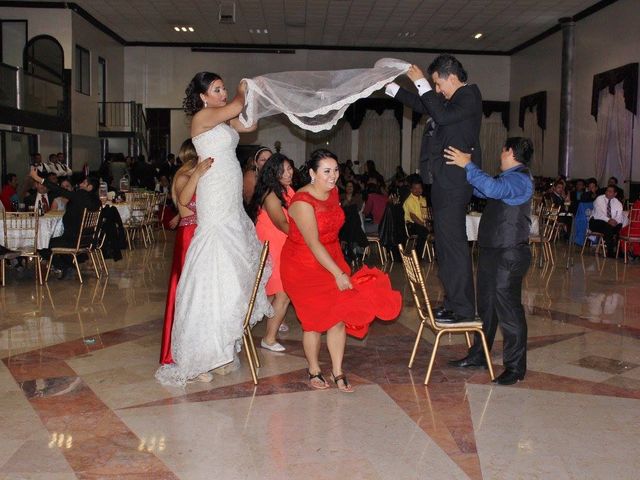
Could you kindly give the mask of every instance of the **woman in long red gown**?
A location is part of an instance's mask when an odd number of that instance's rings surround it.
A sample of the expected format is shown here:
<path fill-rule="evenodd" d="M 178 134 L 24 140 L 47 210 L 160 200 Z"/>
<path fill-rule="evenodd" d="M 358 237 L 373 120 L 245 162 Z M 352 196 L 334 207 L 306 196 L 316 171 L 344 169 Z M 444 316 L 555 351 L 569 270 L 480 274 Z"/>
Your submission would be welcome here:
<path fill-rule="evenodd" d="M 195 194 L 198 180 L 210 167 L 212 163 L 212 158 L 199 163 L 195 148 L 190 138 L 182 144 L 178 155 L 183 164 L 181 168 L 175 174 L 172 186 L 172 196 L 180 213 L 171 221 L 178 224 L 174 247 L 172 267 L 169 282 L 165 311 L 160 357 L 160 364 L 166 364 L 173 363 L 171 352 L 171 337 L 174 315 L 176 290 L 188 248 L 196 227 L 197 223 Z"/>
<path fill-rule="evenodd" d="M 254 194 L 248 208 L 249 215 L 256 224 L 256 232 L 261 242 L 269 241 L 269 255 L 271 260 L 272 272 L 266 286 L 266 293 L 270 300 L 274 310 L 274 316 L 267 319 L 266 332 L 261 342 L 261 347 L 276 352 L 281 352 L 286 349 L 277 341 L 276 336 L 283 321 L 290 302 L 289 298 L 284 291 L 280 274 L 281 251 L 286 240 L 289 229 L 289 219 L 287 209 L 294 194 L 291 184 L 294 170 L 293 162 L 282 154 L 276 153 L 266 161 L 260 171 Z"/>
<path fill-rule="evenodd" d="M 344 222 L 344 214 L 340 205 L 336 184 L 339 174 L 338 165 L 335 155 L 327 150 L 320 149 L 313 152 L 308 164 L 311 183 L 302 188 L 293 196 L 289 210 L 290 221 L 289 234 L 282 251 L 281 264 L 281 276 L 284 288 L 295 308 L 303 330 L 303 346 L 309 366 L 308 373 L 311 387 L 321 389 L 328 388 L 328 384 L 322 375 L 318 358 L 321 342 L 321 333 L 327 331 L 327 344 L 332 362 L 332 378 L 337 387 L 343 392 L 353 392 L 352 388 L 342 370 L 342 365 L 347 333 L 361 339 L 367 334 L 370 323 L 377 317 L 383 320 L 394 320 L 400 313 L 402 302 L 400 293 L 391 289 L 389 278 L 379 270 L 364 267 L 352 276 L 341 250 L 338 234 Z"/>

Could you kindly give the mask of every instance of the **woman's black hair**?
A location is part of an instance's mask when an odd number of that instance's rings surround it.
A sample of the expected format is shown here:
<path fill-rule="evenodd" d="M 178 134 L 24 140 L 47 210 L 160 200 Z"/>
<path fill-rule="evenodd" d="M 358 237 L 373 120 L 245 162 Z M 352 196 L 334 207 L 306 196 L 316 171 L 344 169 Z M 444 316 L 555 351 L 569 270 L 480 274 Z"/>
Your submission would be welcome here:
<path fill-rule="evenodd" d="M 193 115 L 202 109 L 205 105 L 199 95 L 206 93 L 211 83 L 217 80 L 221 80 L 220 76 L 211 72 L 199 72 L 194 76 L 185 90 L 185 97 L 183 100 L 183 108 L 187 115 Z"/>
<path fill-rule="evenodd" d="M 275 153 L 266 161 L 263 167 L 260 171 L 253 196 L 247 207 L 247 213 L 254 223 L 256 222 L 258 213 L 268 195 L 272 192 L 277 196 L 283 207 L 287 207 L 285 199 L 285 189 L 280 182 L 280 180 L 284 172 L 284 165 L 286 161 L 294 171 L 295 167 L 292 161 L 284 155 L 279 153 Z"/>
<path fill-rule="evenodd" d="M 306 185 L 311 182 L 311 177 L 309 173 L 309 170 L 316 172 L 319 167 L 320 161 L 326 158 L 330 158 L 338 162 L 338 157 L 332 152 L 326 149 L 320 148 L 312 152 L 309 159 L 304 166 L 300 171 L 300 175 L 302 182 L 302 186 Z"/>

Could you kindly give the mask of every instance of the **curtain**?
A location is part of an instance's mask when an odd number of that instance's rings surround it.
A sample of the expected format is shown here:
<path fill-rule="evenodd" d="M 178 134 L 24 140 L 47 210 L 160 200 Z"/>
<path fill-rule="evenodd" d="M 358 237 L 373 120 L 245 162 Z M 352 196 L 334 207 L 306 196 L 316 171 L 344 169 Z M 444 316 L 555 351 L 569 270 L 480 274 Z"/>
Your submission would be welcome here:
<path fill-rule="evenodd" d="M 411 156 L 410 171 L 406 173 L 411 173 L 415 171 L 420 168 L 420 155 L 422 140 L 426 124 L 427 117 L 426 115 L 422 115 L 412 132 L 411 145 Z"/>
<path fill-rule="evenodd" d="M 351 158 L 351 143 L 352 129 L 348 122 L 342 119 L 331 130 L 314 133 L 312 132 L 307 132 L 306 139 L 306 159 L 310 158 L 310 153 L 319 148 L 324 148 L 329 150 L 338 156 L 338 161 L 343 162 Z"/>
<path fill-rule="evenodd" d="M 504 125 L 501 112 L 494 112 L 488 117 L 483 118 L 480 131 L 480 142 L 482 154 L 482 166 L 485 171 L 492 175 L 500 173 L 500 157 L 504 143 L 507 137 L 507 130 Z"/>
<path fill-rule="evenodd" d="M 613 118 L 615 122 L 615 136 L 619 166 L 622 173 L 621 184 L 629 180 L 630 175 L 632 147 L 633 113 L 626 108 L 624 91 L 622 82 L 615 87 L 613 114 Z"/>
<path fill-rule="evenodd" d="M 600 96 L 598 104 L 598 113 L 596 129 L 595 164 L 595 175 L 600 183 L 604 179 L 607 161 L 610 135 L 613 121 L 614 96 L 609 94 L 609 91 L 605 89 L 600 92 Z"/>
<path fill-rule="evenodd" d="M 394 115 L 393 110 L 386 110 L 380 115 L 374 111 L 368 110 L 359 129 L 358 155 L 361 165 L 368 160 L 374 160 L 378 171 L 386 178 L 390 178 L 395 172 L 396 167 L 401 164 L 401 140 L 400 127 Z"/>
<path fill-rule="evenodd" d="M 524 117 L 524 123 L 523 132 L 524 136 L 530 138 L 532 142 L 534 152 L 530 163 L 531 167 L 531 171 L 533 175 L 543 175 L 544 143 L 544 133 L 542 129 L 539 125 L 537 111 L 537 106 L 531 111 L 526 110 Z"/>

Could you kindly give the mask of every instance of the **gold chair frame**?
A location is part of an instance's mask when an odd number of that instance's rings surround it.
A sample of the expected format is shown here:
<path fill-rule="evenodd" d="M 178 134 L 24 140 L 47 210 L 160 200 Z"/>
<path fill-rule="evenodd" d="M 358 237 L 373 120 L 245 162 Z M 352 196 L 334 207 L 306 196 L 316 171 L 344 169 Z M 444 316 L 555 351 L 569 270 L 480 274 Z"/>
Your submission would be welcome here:
<path fill-rule="evenodd" d="M 424 382 L 428 386 L 440 340 L 443 334 L 465 334 L 467 346 L 471 345 L 469 333 L 478 333 L 481 339 L 484 352 L 488 367 L 491 380 L 495 379 L 489 350 L 483 330 L 481 321 L 476 321 L 452 324 L 446 324 L 440 323 L 435 320 L 426 287 L 424 276 L 415 249 L 406 252 L 403 246 L 399 246 L 401 258 L 412 294 L 420 323 L 409 362 L 408 367 L 412 368 L 420 341 L 425 327 L 429 328 L 435 334 L 435 340 Z"/>
<path fill-rule="evenodd" d="M 48 263 L 45 281 L 48 281 L 50 271 L 54 255 L 67 255 L 72 256 L 74 265 L 76 269 L 80 283 L 82 284 L 83 280 L 78 261 L 77 256 L 81 254 L 87 254 L 90 259 L 97 278 L 101 277 L 97 264 L 93 248 L 93 244 L 101 211 L 89 211 L 84 208 L 82 220 L 75 247 L 55 247 L 51 248 L 51 255 Z"/>
<path fill-rule="evenodd" d="M 4 246 L 10 249 L 9 240 L 9 230 L 16 231 L 33 231 L 33 248 L 17 248 L 13 254 L 0 258 L 0 267 L 1 285 L 5 287 L 6 281 L 6 259 L 24 257 L 34 260 L 35 279 L 41 286 L 43 283 L 42 269 L 38 252 L 39 217 L 36 212 L 8 212 L 3 210 L 2 215 L 4 239 Z"/>
<path fill-rule="evenodd" d="M 260 366 L 260 363 L 254 341 L 251 332 L 250 320 L 255 306 L 255 302 L 260 286 L 268 256 L 269 250 L 269 241 L 265 241 L 261 252 L 259 264 L 250 298 L 248 307 L 243 324 L 243 339 L 244 349 L 249 363 L 254 385 L 258 384 L 257 370 Z"/>
<path fill-rule="evenodd" d="M 166 241 L 166 232 L 162 220 L 164 216 L 168 194 L 156 192 L 150 199 L 152 203 L 147 220 L 146 225 L 148 232 L 149 238 L 155 240 L 155 237 L 153 229 L 156 228 L 162 231 L 164 240 Z"/>
<path fill-rule="evenodd" d="M 130 215 L 124 225 L 129 250 L 132 250 L 135 243 L 135 239 L 138 231 L 142 237 L 145 248 L 149 247 L 150 240 L 147 236 L 149 232 L 147 226 L 149 216 L 150 202 L 150 197 L 154 196 L 144 192 L 127 193 L 127 202 L 129 203 Z"/>
<path fill-rule="evenodd" d="M 627 264 L 628 262 L 628 248 L 629 244 L 640 243 L 640 236 L 631 236 L 631 228 L 633 225 L 633 223 L 640 223 L 640 209 L 636 208 L 631 208 L 628 218 L 629 218 L 629 235 L 620 235 L 618 239 L 616 251 L 616 258 L 618 258 L 621 244 L 624 249 L 624 263 Z"/>
<path fill-rule="evenodd" d="M 529 242 L 532 246 L 534 255 L 536 254 L 535 244 L 540 244 L 542 253 L 539 264 L 542 268 L 543 261 L 552 263 L 550 264 L 555 266 L 555 261 L 552 244 L 556 231 L 556 226 L 558 222 L 560 207 L 558 206 L 551 206 L 539 216 L 539 228 L 541 228 L 541 233 L 529 236 Z"/>

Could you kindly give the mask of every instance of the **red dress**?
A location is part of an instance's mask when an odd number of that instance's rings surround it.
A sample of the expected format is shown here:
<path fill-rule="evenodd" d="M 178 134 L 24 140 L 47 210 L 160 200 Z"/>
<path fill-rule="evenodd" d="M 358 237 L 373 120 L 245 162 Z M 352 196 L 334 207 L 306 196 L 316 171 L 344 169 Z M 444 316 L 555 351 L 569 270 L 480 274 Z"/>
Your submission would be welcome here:
<path fill-rule="evenodd" d="M 287 237 L 285 233 L 280 230 L 274 225 L 265 209 L 261 209 L 258 215 L 256 225 L 256 232 L 260 242 L 269 241 L 269 255 L 271 259 L 272 271 L 271 275 L 266 285 L 266 294 L 270 296 L 282 291 L 283 289 L 280 272 L 281 252 Z M 295 192 L 291 187 L 287 187 L 284 197 L 287 207 L 288 207 Z M 284 214 L 289 222 L 288 210 L 283 207 Z"/>
<path fill-rule="evenodd" d="M 171 338 L 175 307 L 175 299 L 177 286 L 183 267 L 186 254 L 197 225 L 197 218 L 195 213 L 187 217 L 182 218 L 176 231 L 176 237 L 174 247 L 172 267 L 169 282 L 165 311 L 160 357 L 160 364 L 166 364 L 173 363 L 171 351 Z M 195 196 L 187 206 L 188 210 L 196 212 Z"/>
<path fill-rule="evenodd" d="M 289 235 L 282 250 L 280 271 L 284 289 L 293 304 L 304 331 L 323 332 L 340 322 L 344 322 L 348 334 L 360 338 L 366 336 L 369 326 L 377 316 L 381 320 L 393 320 L 399 315 L 402 305 L 400 292 L 392 290 L 388 276 L 377 269 L 364 267 L 351 277 L 352 290 L 339 291 L 334 276 L 319 263 L 305 242 L 294 220 L 290 219 Z M 349 273 L 350 269 L 343 256 L 338 237 L 338 233 L 344 222 L 344 214 L 340 205 L 337 189 L 332 189 L 327 200 L 319 200 L 306 192 L 298 192 L 293 196 L 291 204 L 297 201 L 303 201 L 313 206 L 317 223 L 320 241 L 336 263 L 344 272 Z"/>

